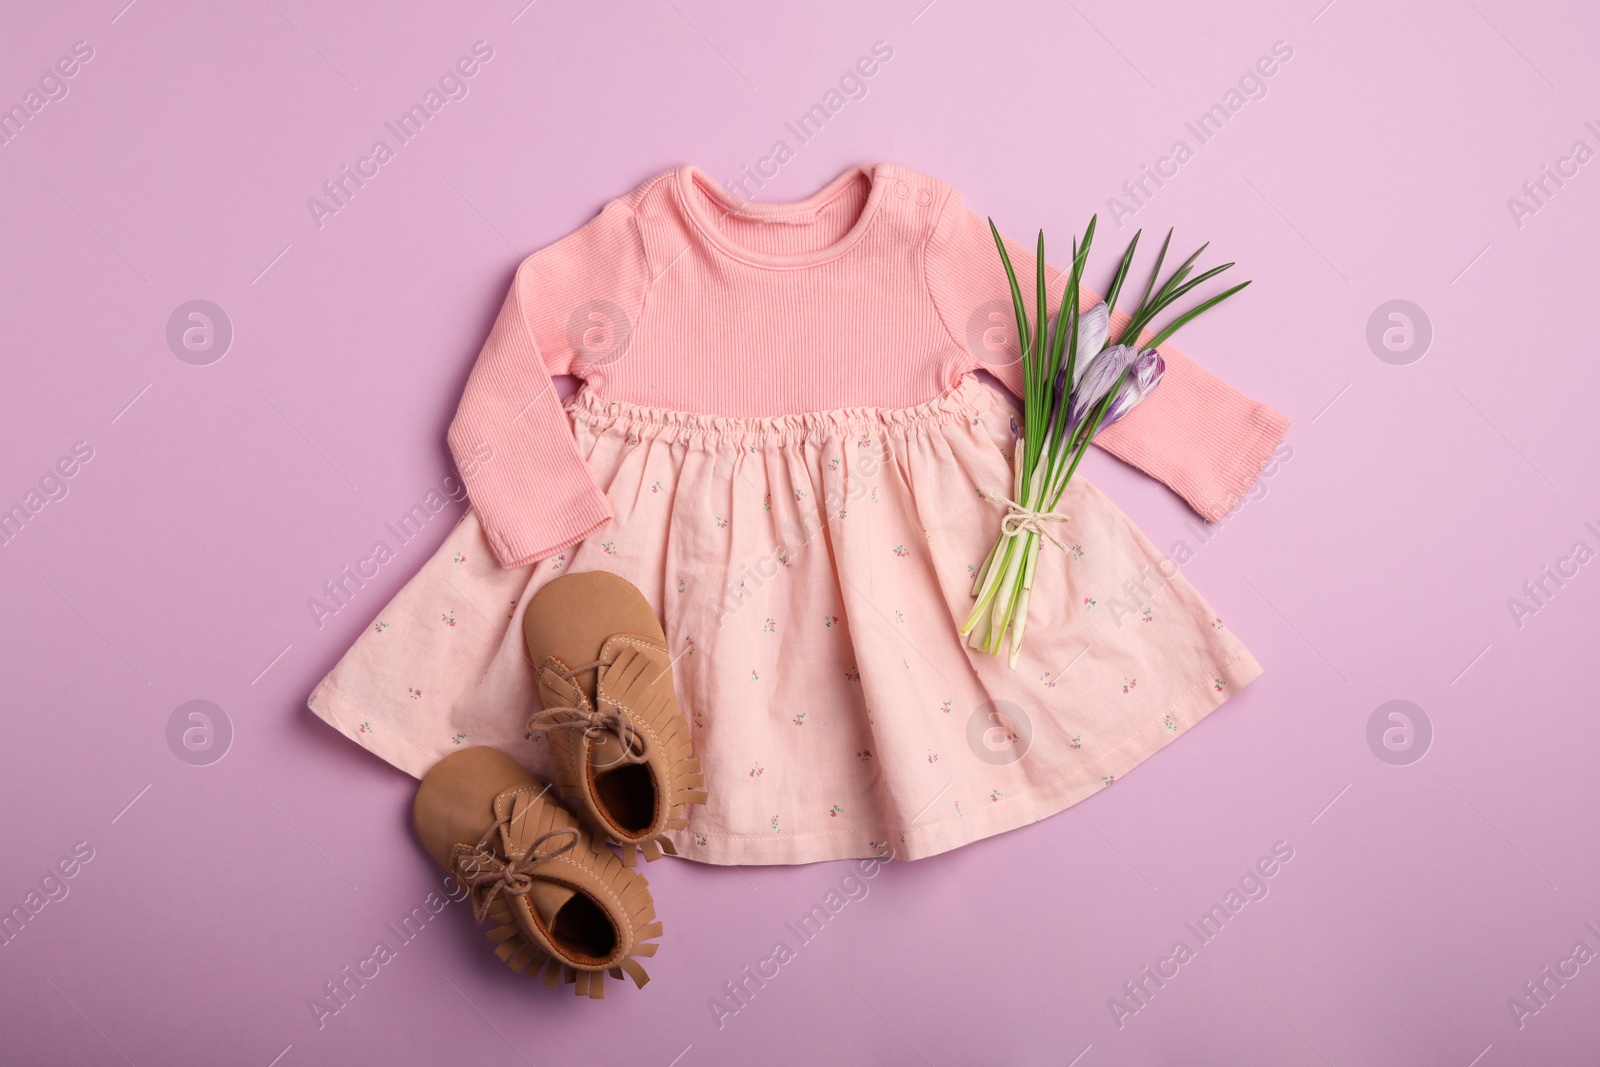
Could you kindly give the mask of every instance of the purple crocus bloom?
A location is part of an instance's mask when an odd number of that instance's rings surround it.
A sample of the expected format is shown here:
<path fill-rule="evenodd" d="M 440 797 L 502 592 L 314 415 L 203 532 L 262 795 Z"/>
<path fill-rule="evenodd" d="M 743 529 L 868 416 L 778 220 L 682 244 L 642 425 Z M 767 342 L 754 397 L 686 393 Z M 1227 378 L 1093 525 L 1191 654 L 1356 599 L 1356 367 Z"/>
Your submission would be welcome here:
<path fill-rule="evenodd" d="M 1125 369 L 1138 358 L 1137 349 L 1127 345 L 1116 345 L 1101 352 L 1092 359 L 1078 380 L 1069 400 L 1066 431 L 1069 437 L 1089 415 L 1115 384 Z M 1102 421 L 1103 427 L 1108 421 Z"/>
<path fill-rule="evenodd" d="M 1101 425 L 1101 429 L 1118 421 L 1155 389 L 1164 373 L 1165 367 L 1164 360 L 1156 350 L 1150 349 L 1139 354 L 1132 364 L 1123 386 L 1111 403 Z"/>
<path fill-rule="evenodd" d="M 1075 389 L 1092 359 L 1100 353 L 1106 342 L 1109 331 L 1109 310 L 1106 304 L 1102 301 L 1079 315 L 1076 354 L 1072 385 Z M 1066 389 L 1065 374 L 1065 353 L 1063 353 L 1063 364 L 1054 386 L 1058 401 Z"/>
<path fill-rule="evenodd" d="M 1104 348 L 1109 334 L 1109 310 L 1105 302 L 1101 301 L 1087 311 L 1080 314 L 1076 353 L 1077 357 L 1073 386 L 1081 379 L 1088 362 Z"/>

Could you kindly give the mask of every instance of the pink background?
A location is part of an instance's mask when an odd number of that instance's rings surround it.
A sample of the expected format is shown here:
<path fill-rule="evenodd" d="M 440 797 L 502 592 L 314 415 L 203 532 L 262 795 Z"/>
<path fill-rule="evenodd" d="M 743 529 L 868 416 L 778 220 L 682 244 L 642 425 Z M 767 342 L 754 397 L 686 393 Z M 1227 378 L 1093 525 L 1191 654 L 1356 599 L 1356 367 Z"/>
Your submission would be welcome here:
<path fill-rule="evenodd" d="M 1518 226 L 1506 202 L 1600 125 L 1594 12 L 1573 1 L 1533 10 L 1502 0 L 1266 4 L 893 2 L 769 5 L 683 0 L 604 5 L 504 0 L 453 5 L 111 2 L 15 5 L 0 18 L 0 104 L 16 102 L 80 39 L 95 55 L 1 152 L 0 509 L 18 502 L 80 440 L 94 456 L 0 553 L 6 742 L 0 749 L 0 909 L 18 907 L 78 841 L 94 856 L 0 953 L 0 1059 L 8 1064 L 619 1063 L 1497 1065 L 1593 1063 L 1600 1054 L 1600 962 L 1581 966 L 1520 1029 L 1507 1001 L 1583 942 L 1600 951 L 1600 870 L 1595 844 L 1600 563 L 1588 563 L 1519 627 L 1506 602 L 1600 528 L 1592 307 L 1600 164 L 1591 161 Z M 305 602 L 449 473 L 443 430 L 516 262 L 652 174 L 689 160 L 730 179 L 784 138 L 797 152 L 758 197 L 799 199 L 857 160 L 890 159 L 942 177 L 1017 235 L 1043 225 L 1056 248 L 1100 210 L 1103 273 L 1135 224 L 1186 247 L 1208 237 L 1255 287 L 1183 334 L 1182 346 L 1227 380 L 1290 414 L 1292 454 L 1184 569 L 1268 667 L 1266 676 L 1150 765 L 1065 815 L 931 860 L 892 865 L 720 1029 L 707 1004 L 844 876 L 846 865 L 714 870 L 668 860 L 648 870 L 667 931 L 650 986 L 589 1004 L 526 985 L 490 957 L 464 908 L 449 907 L 320 1029 L 308 1002 L 440 884 L 407 826 L 413 782 L 339 737 L 302 707 L 307 692 L 446 532 L 441 519 L 321 630 Z M 479 39 L 495 55 L 433 122 L 319 230 L 305 204 Z M 1106 201 L 1166 151 L 1279 40 L 1294 57 L 1119 230 Z M 1120 1026 L 1107 1002 L 1156 961 L 1278 841 L 1294 850 L 1268 887 Z M 1191 517 L 1165 489 L 1098 455 L 1084 467 L 1163 548 L 1194 536 Z M 200 768 L 176 759 L 164 731 L 175 708 L 192 698 L 217 702 L 235 730 L 226 759 Z M 167 317 L 197 297 L 222 306 L 236 333 L 225 359 L 192 367 L 167 347 Z M 1390 699 L 1414 701 L 1433 725 L 1426 758 L 1395 767 L 1368 747 L 1367 720 Z M 1435 335 L 1421 360 L 1392 366 L 1368 347 L 1368 317 L 1393 298 L 1421 306 Z M 894 56 L 808 145 L 784 129 L 880 39 Z"/>

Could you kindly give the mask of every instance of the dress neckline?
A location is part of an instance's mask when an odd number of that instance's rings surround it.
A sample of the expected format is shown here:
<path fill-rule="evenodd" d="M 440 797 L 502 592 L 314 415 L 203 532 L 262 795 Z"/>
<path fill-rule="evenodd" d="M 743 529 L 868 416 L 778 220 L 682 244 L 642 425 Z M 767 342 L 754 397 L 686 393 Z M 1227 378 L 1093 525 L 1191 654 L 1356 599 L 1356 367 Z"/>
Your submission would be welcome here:
<path fill-rule="evenodd" d="M 810 266 L 837 258 L 858 243 L 875 217 L 885 189 L 885 163 L 853 166 L 809 198 L 794 202 L 772 203 L 748 201 L 730 194 L 698 167 L 688 164 L 676 170 L 674 188 L 681 207 L 703 237 L 724 254 L 748 264 L 778 269 L 792 269 Z M 859 215 L 840 239 L 814 250 L 789 254 L 764 252 L 738 243 L 722 230 L 712 212 L 757 221 L 777 221 L 817 215 L 821 209 L 864 179 L 868 184 L 868 195 Z"/>

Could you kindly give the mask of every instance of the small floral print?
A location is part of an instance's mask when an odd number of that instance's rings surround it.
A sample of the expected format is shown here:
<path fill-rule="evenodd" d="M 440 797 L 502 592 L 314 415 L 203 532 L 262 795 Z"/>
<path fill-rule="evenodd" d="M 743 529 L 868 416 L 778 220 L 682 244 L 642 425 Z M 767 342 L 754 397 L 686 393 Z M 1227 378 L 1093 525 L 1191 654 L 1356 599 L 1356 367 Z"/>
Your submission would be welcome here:
<path fill-rule="evenodd" d="M 1081 544 L 1073 543 L 1069 548 L 1069 552 L 1073 560 L 1081 559 L 1083 555 L 1083 549 Z"/>
<path fill-rule="evenodd" d="M 1214 618 L 1211 625 L 1214 630 L 1220 631 L 1224 629 L 1223 621 L 1219 618 Z"/>
<path fill-rule="evenodd" d="M 905 623 L 905 617 L 903 612 L 899 610 L 894 610 L 894 620 L 897 625 Z"/>
<path fill-rule="evenodd" d="M 677 583 L 677 591 L 681 593 L 685 592 L 687 587 L 686 581 L 680 578 Z"/>
<path fill-rule="evenodd" d="M 776 633 L 776 626 L 775 619 L 769 617 L 764 620 L 763 627 L 763 633 Z"/>
<path fill-rule="evenodd" d="M 1096 606 L 1098 602 L 1096 599 L 1088 597 L 1084 597 L 1083 600 L 1084 607 L 1086 611 L 1092 610 Z"/>
<path fill-rule="evenodd" d="M 1131 693 L 1137 685 L 1138 679 L 1125 676 L 1123 682 L 1121 691 L 1125 694 Z"/>
<path fill-rule="evenodd" d="M 560 553 L 551 560 L 551 569 L 559 569 L 565 565 L 566 561 L 566 553 Z"/>
<path fill-rule="evenodd" d="M 686 647 L 683 654 L 688 655 L 693 655 L 696 650 L 696 645 L 692 638 L 685 637 L 684 642 Z"/>
<path fill-rule="evenodd" d="M 372 630 L 376 633 L 381 633 L 388 629 L 390 624 L 380 620 L 375 623 Z"/>
<path fill-rule="evenodd" d="M 838 623 L 840 619 L 836 616 L 825 615 L 823 618 L 823 623 L 826 629 L 833 629 Z"/>
<path fill-rule="evenodd" d="M 877 857 L 881 857 L 888 854 L 890 850 L 888 843 L 871 840 L 868 845 L 870 851 Z"/>
<path fill-rule="evenodd" d="M 1004 796 L 1003 792 L 997 789 L 990 792 L 989 797 L 991 801 L 997 801 Z"/>
<path fill-rule="evenodd" d="M 858 668 L 851 668 L 843 672 L 844 676 L 847 681 L 860 681 L 860 673 Z"/>
<path fill-rule="evenodd" d="M 950 714 L 953 709 L 953 700 L 947 699 L 941 703 L 940 711 L 945 714 Z"/>
<path fill-rule="evenodd" d="M 758 672 L 752 669 L 751 674 L 751 682 L 760 682 L 760 676 Z"/>
<path fill-rule="evenodd" d="M 1145 607 L 1140 618 L 1142 622 L 1148 623 L 1153 621 L 1153 609 L 1150 607 Z"/>
<path fill-rule="evenodd" d="M 771 493 L 766 493 L 763 498 L 763 508 L 766 512 L 771 510 Z"/>
<path fill-rule="evenodd" d="M 537 733 L 528 729 L 523 736 L 524 740 L 530 743 L 539 743 L 543 738 L 543 732 Z"/>
<path fill-rule="evenodd" d="M 1014 745 L 1020 743 L 1021 738 L 1009 724 L 1005 724 L 1003 728 L 1005 744 Z"/>
<path fill-rule="evenodd" d="M 837 513 L 837 518 L 841 520 L 847 519 L 848 515 L 848 508 L 841 508 Z"/>
<path fill-rule="evenodd" d="M 1213 682 L 1213 686 L 1214 690 L 1220 692 L 1225 688 L 1225 684 L 1224 680 L 1220 678 L 1216 678 Z"/>
<path fill-rule="evenodd" d="M 1104 775 L 1100 777 L 1103 784 L 1108 786 L 1116 781 L 1116 775 Z"/>
<path fill-rule="evenodd" d="M 409 687 L 408 686 L 407 691 L 409 698 L 414 700 L 419 699 L 424 695 L 420 689 Z"/>
<path fill-rule="evenodd" d="M 799 727 L 804 725 L 807 717 L 808 712 L 800 712 L 792 717 L 792 721 L 795 726 Z"/>
<path fill-rule="evenodd" d="M 939 758 L 938 754 L 930 749 L 927 756 L 927 762 L 931 764 L 938 762 Z"/>
<path fill-rule="evenodd" d="M 959 799 L 954 802 L 954 809 L 957 816 L 963 815 Z"/>
<path fill-rule="evenodd" d="M 1069 742 L 1069 748 L 1074 751 L 1081 750 L 1083 746 L 1081 733 L 1080 735 L 1075 735 Z"/>
<path fill-rule="evenodd" d="M 442 613 L 441 617 L 443 622 L 450 627 L 456 626 L 456 622 L 453 611 Z"/>
<path fill-rule="evenodd" d="M 843 813 L 844 809 L 838 805 L 834 805 L 830 807 L 828 814 L 834 818 Z"/>
<path fill-rule="evenodd" d="M 860 437 L 857 443 L 859 448 L 867 448 L 871 447 L 871 440 L 867 437 Z"/>
<path fill-rule="evenodd" d="M 870 762 L 873 758 L 872 751 L 864 749 L 857 752 L 857 757 L 860 762 Z"/>
<path fill-rule="evenodd" d="M 508 620 L 514 617 L 516 607 L 519 602 L 517 598 L 510 601 L 510 609 L 506 616 Z"/>
<path fill-rule="evenodd" d="M 877 488 L 875 487 L 871 490 L 869 498 L 870 502 L 876 504 L 879 500 Z"/>
<path fill-rule="evenodd" d="M 837 471 L 840 467 L 840 459 L 836 457 L 828 459 L 828 469 L 831 471 Z"/>
<path fill-rule="evenodd" d="M 699 728 L 703 728 L 705 724 L 705 717 L 702 711 L 696 710 L 692 716 L 693 725 Z"/>
<path fill-rule="evenodd" d="M 794 492 L 794 499 L 798 502 L 806 499 L 807 495 L 804 491 L 796 489 Z"/>
<path fill-rule="evenodd" d="M 1168 731 L 1175 731 L 1177 727 L 1173 712 L 1168 711 L 1163 717 L 1163 724 Z"/>
<path fill-rule="evenodd" d="M 1059 679 L 1055 678 L 1051 672 L 1046 672 L 1041 675 L 1040 681 L 1047 687 L 1051 689 L 1056 688 Z"/>
<path fill-rule="evenodd" d="M 639 435 L 633 432 L 628 432 L 625 436 L 625 445 L 632 446 L 639 444 L 641 439 Z"/>
<path fill-rule="evenodd" d="M 458 565 L 464 563 L 466 558 L 463 553 L 457 552 L 453 558 L 453 562 Z"/>
<path fill-rule="evenodd" d="M 663 484 L 659 481 L 654 481 L 651 486 L 652 493 L 659 493 L 663 491 Z"/>
<path fill-rule="evenodd" d="M 778 563 L 782 566 L 787 568 L 791 566 L 791 560 L 786 551 L 780 551 L 776 557 Z"/>
<path fill-rule="evenodd" d="M 714 521 L 717 528 L 727 528 L 729 524 L 727 518 L 720 516 L 715 516 Z"/>
<path fill-rule="evenodd" d="M 696 845 L 704 847 L 707 843 L 707 838 L 702 834 L 698 832 L 692 832 L 692 836 Z"/>
<path fill-rule="evenodd" d="M 750 771 L 748 776 L 753 778 L 760 777 L 764 774 L 764 768 L 762 764 L 756 763 Z"/>
<path fill-rule="evenodd" d="M 600 546 L 603 552 L 608 555 L 616 555 L 616 547 L 614 542 L 608 540 L 602 542 Z"/>
<path fill-rule="evenodd" d="M 769 823 L 771 830 L 775 833 L 780 832 L 780 823 L 778 815 L 774 815 L 770 818 Z"/>
<path fill-rule="evenodd" d="M 455 746 L 459 746 L 466 740 L 468 735 L 465 733 L 458 733 L 451 736 L 451 744 Z"/>
<path fill-rule="evenodd" d="M 969 563 L 967 566 L 967 573 L 971 576 L 975 576 L 977 569 L 976 565 Z"/>
<path fill-rule="evenodd" d="M 358 727 L 358 732 L 365 734 L 369 734 L 373 732 L 370 724 L 366 722 L 361 722 Z"/>
<path fill-rule="evenodd" d="M 896 557 L 903 558 L 909 556 L 909 550 L 902 544 L 898 544 L 891 550 Z"/>

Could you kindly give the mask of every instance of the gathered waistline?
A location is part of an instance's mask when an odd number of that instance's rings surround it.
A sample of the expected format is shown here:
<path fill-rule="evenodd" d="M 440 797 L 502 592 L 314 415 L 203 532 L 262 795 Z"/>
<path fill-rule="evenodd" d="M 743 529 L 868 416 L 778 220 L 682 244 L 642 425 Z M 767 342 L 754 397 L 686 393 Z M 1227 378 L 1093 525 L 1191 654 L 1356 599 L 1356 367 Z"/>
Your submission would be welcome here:
<path fill-rule="evenodd" d="M 971 375 L 965 375 L 951 390 L 932 400 L 911 407 L 883 408 L 866 406 L 772 416 L 726 416 L 687 412 L 601 399 L 584 386 L 564 403 L 574 419 L 597 427 L 665 431 L 680 438 L 762 440 L 798 440 L 820 434 L 843 432 L 865 432 L 968 420 L 981 416 L 996 403 L 991 390 Z"/>

